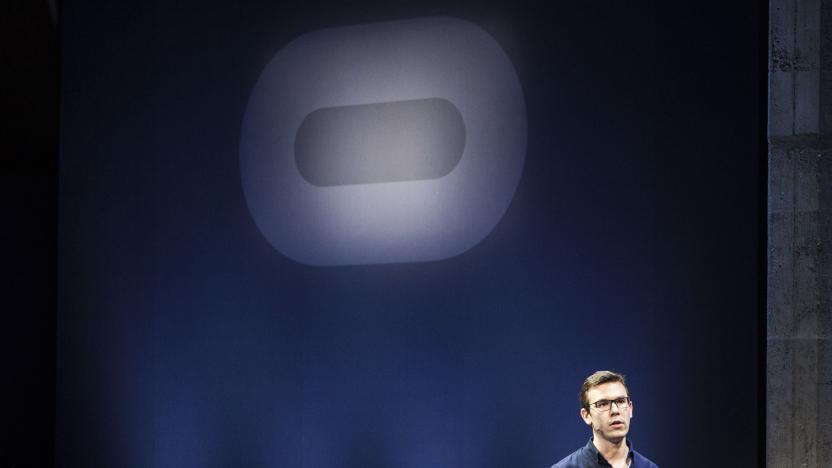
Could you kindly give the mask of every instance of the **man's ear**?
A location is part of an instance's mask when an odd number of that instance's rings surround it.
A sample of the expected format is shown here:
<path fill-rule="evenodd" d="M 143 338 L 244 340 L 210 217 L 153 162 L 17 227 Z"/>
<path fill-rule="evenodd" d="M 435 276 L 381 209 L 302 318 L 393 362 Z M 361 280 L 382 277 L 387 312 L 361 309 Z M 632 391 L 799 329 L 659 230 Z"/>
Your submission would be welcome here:
<path fill-rule="evenodd" d="M 587 409 L 582 407 L 580 410 L 580 413 L 581 417 L 587 425 L 591 426 L 592 422 L 592 420 L 588 410 Z"/>

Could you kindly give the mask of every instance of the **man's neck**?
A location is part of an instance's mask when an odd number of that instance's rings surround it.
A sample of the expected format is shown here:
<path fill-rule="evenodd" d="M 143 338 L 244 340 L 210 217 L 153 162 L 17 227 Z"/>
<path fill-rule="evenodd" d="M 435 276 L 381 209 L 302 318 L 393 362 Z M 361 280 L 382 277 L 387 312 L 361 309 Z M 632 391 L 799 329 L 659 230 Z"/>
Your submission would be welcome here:
<path fill-rule="evenodd" d="M 617 466 L 619 462 L 625 461 L 629 451 L 625 437 L 617 441 L 610 441 L 601 437 L 593 436 L 593 444 L 602 456 L 612 465 Z"/>

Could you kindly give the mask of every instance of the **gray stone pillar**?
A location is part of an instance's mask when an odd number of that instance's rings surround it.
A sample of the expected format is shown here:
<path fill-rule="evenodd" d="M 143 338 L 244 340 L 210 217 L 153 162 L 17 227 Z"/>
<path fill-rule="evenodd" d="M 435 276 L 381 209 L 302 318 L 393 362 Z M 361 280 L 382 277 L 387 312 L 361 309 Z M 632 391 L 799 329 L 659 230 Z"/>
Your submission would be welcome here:
<path fill-rule="evenodd" d="M 826 136 L 832 128 L 829 100 L 832 95 L 832 10 L 832 0 L 770 0 L 769 99 L 768 256 L 767 323 L 767 416 L 766 459 L 768 468 L 831 467 L 832 462 L 832 301 L 832 156 Z"/>

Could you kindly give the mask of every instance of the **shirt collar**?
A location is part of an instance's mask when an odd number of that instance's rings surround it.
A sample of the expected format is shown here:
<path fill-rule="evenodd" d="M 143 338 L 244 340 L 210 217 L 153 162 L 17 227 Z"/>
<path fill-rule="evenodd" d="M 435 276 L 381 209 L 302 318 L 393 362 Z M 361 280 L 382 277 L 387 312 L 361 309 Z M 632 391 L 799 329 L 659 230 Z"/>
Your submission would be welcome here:
<path fill-rule="evenodd" d="M 591 460 L 596 461 L 599 465 L 603 464 L 610 465 L 603 456 L 594 445 L 592 436 L 590 438 L 585 448 L 588 454 L 591 458 Z M 627 458 L 631 460 L 634 458 L 634 451 L 632 447 L 632 444 L 629 438 L 626 438 L 626 443 L 628 450 Z"/>

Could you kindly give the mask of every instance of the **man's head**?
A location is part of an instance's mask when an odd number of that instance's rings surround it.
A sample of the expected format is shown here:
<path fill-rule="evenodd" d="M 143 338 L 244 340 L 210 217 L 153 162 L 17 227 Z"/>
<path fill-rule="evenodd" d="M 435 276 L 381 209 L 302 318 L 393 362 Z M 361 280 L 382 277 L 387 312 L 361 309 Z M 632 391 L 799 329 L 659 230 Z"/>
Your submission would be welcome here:
<path fill-rule="evenodd" d="M 623 375 L 609 371 L 597 371 L 588 377 L 582 385 L 580 395 L 581 406 L 580 413 L 583 420 L 593 430 L 593 437 L 599 437 L 614 443 L 620 442 L 628 433 L 633 410 L 628 389 Z"/>

